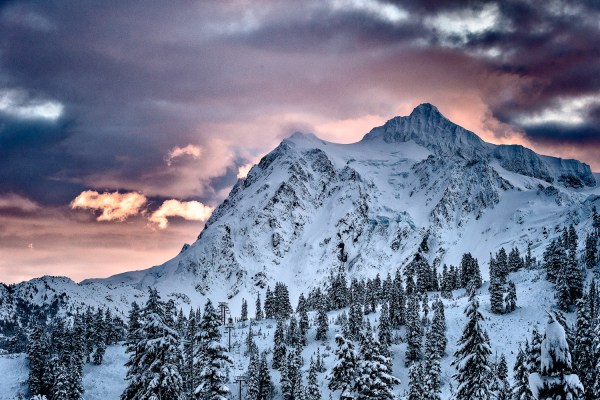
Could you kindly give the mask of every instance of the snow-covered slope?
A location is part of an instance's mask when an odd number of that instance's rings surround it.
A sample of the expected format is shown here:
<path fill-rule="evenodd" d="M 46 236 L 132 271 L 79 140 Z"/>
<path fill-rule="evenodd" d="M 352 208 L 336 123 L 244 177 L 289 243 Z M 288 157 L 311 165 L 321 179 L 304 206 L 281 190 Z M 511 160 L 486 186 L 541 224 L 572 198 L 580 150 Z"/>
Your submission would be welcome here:
<path fill-rule="evenodd" d="M 207 295 L 215 301 L 229 300 L 235 309 L 243 297 L 249 299 L 277 281 L 287 282 L 293 297 L 320 283 L 333 269 L 344 268 L 350 276 L 372 276 L 379 272 L 383 275 L 407 263 L 427 236 L 429 251 L 426 255 L 430 262 L 457 264 L 463 252 L 471 252 L 483 262 L 501 246 L 524 248 L 532 240 L 535 254 L 541 254 L 545 243 L 557 235 L 556 226 L 572 223 L 580 230 L 587 226 L 592 205 L 600 206 L 600 192 L 589 166 L 578 161 L 542 156 L 521 146 L 492 145 L 448 120 L 433 105 L 423 104 L 406 117 L 397 117 L 372 130 L 358 143 L 342 145 L 323 141 L 313 135 L 297 133 L 288 138 L 253 167 L 246 178 L 237 182 L 228 197 L 215 211 L 196 241 L 169 262 L 146 270 L 123 273 L 106 279 L 84 281 L 81 285 L 56 278 L 42 278 L 45 284 L 35 281 L 17 285 L 12 294 L 24 293 L 32 298 L 65 293 L 65 301 L 74 303 L 111 304 L 121 309 L 149 286 L 156 286 L 165 297 L 175 299 L 179 305 L 201 305 Z M 39 289 L 33 296 L 31 284 Z"/>

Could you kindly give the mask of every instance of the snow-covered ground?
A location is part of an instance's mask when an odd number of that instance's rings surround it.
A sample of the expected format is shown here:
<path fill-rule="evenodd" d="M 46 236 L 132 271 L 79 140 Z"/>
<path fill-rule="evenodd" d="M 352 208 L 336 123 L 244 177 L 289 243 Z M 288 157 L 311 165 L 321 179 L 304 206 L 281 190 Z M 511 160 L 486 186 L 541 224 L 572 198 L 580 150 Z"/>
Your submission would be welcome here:
<path fill-rule="evenodd" d="M 531 329 L 536 325 L 542 331 L 546 321 L 546 311 L 550 310 L 554 302 L 554 286 L 543 279 L 543 270 L 512 272 L 508 278 L 516 283 L 518 299 L 518 309 L 510 314 L 499 315 L 491 314 L 486 282 L 479 292 L 480 307 L 485 319 L 484 326 L 489 334 L 494 353 L 492 359 L 504 352 L 511 374 L 519 343 L 530 337 Z M 126 369 L 124 365 L 128 358 L 122 345 L 108 346 L 102 366 L 87 364 L 84 369 L 85 400 L 117 400 L 126 385 L 125 377 Z M 455 369 L 450 365 L 457 341 L 462 332 L 466 319 L 463 313 L 467 300 L 464 290 L 456 290 L 452 300 L 444 300 L 448 341 L 447 354 L 442 361 L 442 398 L 449 398 L 453 383 L 451 377 Z M 25 392 L 28 369 L 25 355 L 0 356 L 0 399 L 12 399 Z M 303 351 L 304 367 L 306 371 L 310 358 L 320 348 L 325 367 L 330 370 L 335 360 L 334 353 L 335 349 L 334 336 L 341 331 L 341 327 L 334 324 L 337 315 L 345 310 L 329 312 L 330 327 L 326 344 L 314 340 L 316 329 L 312 324 L 308 334 L 308 344 Z M 232 334 L 232 354 L 235 364 L 230 371 L 232 382 L 235 377 L 244 373 L 248 364 L 248 358 L 244 357 L 245 341 L 249 326 L 247 322 L 236 324 Z M 406 344 L 392 344 L 393 372 L 403 382 L 394 389 L 399 396 L 403 396 L 408 388 L 408 371 L 404 364 Z M 274 320 L 263 320 L 252 324 L 256 342 L 260 350 L 272 350 L 276 324 Z M 324 400 L 328 398 L 329 392 L 325 378 L 327 373 L 320 373 L 319 377 Z M 378 313 L 372 313 L 367 316 L 376 332 L 378 324 Z M 280 377 L 278 371 L 272 371 L 272 380 L 278 389 Z M 233 382 L 231 386 L 234 400 L 238 398 L 238 386 Z M 224 330 L 223 343 L 227 345 L 228 337 Z M 316 317 L 314 312 L 309 314 L 311 321 Z M 567 315 L 572 323 L 574 315 Z M 404 335 L 404 327 L 397 332 Z M 435 298 L 430 292 L 430 301 Z M 281 398 L 278 392 L 275 399 Z"/>

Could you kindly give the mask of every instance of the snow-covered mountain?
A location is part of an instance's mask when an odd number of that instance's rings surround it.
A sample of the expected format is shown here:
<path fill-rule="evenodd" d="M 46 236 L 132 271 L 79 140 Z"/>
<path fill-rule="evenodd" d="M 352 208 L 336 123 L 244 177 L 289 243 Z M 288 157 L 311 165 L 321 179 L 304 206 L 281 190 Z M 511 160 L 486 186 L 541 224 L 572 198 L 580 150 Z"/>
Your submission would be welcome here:
<path fill-rule="evenodd" d="M 426 255 L 430 262 L 457 264 L 465 251 L 484 261 L 502 246 L 525 248 L 531 240 L 535 253 L 541 254 L 545 243 L 557 235 L 555 226 L 572 223 L 586 229 L 593 204 L 600 208 L 600 190 L 588 165 L 580 162 L 539 155 L 519 145 L 496 145 L 484 142 L 476 135 L 449 121 L 431 104 L 422 104 L 408 116 L 394 118 L 367 133 L 361 141 L 353 144 L 337 144 L 324 141 L 313 135 L 297 133 L 286 139 L 252 168 L 247 177 L 238 181 L 222 204 L 216 209 L 196 241 L 167 263 L 146 270 L 123 273 L 106 279 L 87 280 L 80 284 L 61 278 L 43 278 L 12 287 L 12 296 L 22 295 L 41 301 L 45 295 L 63 296 L 64 302 L 102 304 L 107 302 L 122 311 L 149 286 L 157 287 L 167 298 L 173 298 L 180 304 L 201 305 L 207 295 L 215 301 L 228 300 L 235 306 L 244 298 L 251 298 L 279 280 L 289 284 L 292 297 L 317 285 L 333 270 L 344 268 L 350 276 L 367 277 L 386 273 L 407 264 L 425 239 L 429 249 Z"/>

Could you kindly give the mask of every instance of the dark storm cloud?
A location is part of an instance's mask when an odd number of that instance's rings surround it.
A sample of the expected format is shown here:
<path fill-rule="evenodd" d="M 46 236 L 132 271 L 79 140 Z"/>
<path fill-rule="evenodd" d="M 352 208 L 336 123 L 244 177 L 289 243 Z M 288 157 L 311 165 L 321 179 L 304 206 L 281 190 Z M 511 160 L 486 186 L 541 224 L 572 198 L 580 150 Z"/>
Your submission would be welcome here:
<path fill-rule="evenodd" d="M 285 3 L 266 1 L 251 4 L 236 2 L 171 3 L 147 2 L 143 7 L 133 2 L 75 2 L 68 7 L 44 2 L 8 2 L 0 12 L 0 81 L 6 88 L 17 88 L 61 103 L 70 119 L 70 124 L 34 124 L 30 128 L 6 122 L 2 129 L 27 140 L 28 135 L 16 133 L 29 130 L 40 138 L 28 146 L 27 160 L 11 164 L 16 171 L 12 182 L 41 173 L 32 166 L 37 165 L 67 189 L 51 195 L 67 202 L 75 189 L 86 185 L 124 187 L 135 189 L 135 181 L 148 190 L 173 182 L 173 173 L 161 170 L 167 149 L 192 143 L 211 149 L 216 146 L 209 138 L 220 135 L 234 142 L 241 133 L 223 128 L 221 122 L 244 124 L 266 114 L 274 115 L 292 109 L 308 115 L 328 107 L 334 118 L 345 118 L 360 112 L 392 112 L 394 107 L 380 103 L 371 93 L 386 93 L 383 103 L 407 85 L 404 75 L 438 82 L 447 89 L 460 86 L 442 82 L 448 78 L 429 64 L 443 65 L 455 82 L 482 81 L 481 95 L 497 120 L 523 129 L 529 139 L 560 138 L 559 131 L 545 126 L 519 126 L 519 118 L 554 105 L 558 98 L 595 93 L 600 89 L 600 36 L 593 2 L 543 6 L 534 3 L 511 1 L 497 3 L 499 14 L 495 25 L 484 31 L 453 35 L 427 23 L 434 17 L 470 9 L 479 10 L 495 3 L 448 1 L 370 2 L 378 6 L 396 4 L 395 13 L 380 13 L 363 6 L 369 2 L 319 2 Z M 215 167 L 217 172 L 208 175 L 205 186 L 230 179 L 239 158 L 249 157 L 230 149 L 229 164 Z M 496 96 L 495 75 L 516 77 L 508 96 Z M 6 159 L 14 159 L 25 150 L 5 145 Z M 487 58 L 478 54 L 497 47 L 502 56 Z M 41 201 L 47 185 L 40 185 L 35 198 Z M 585 123 L 571 133 L 587 132 Z M 206 187 L 195 195 L 211 196 Z M 103 174 L 110 178 L 89 180 Z M 201 166 L 208 171 L 213 163 Z M 19 192 L 31 192 L 30 186 Z"/>

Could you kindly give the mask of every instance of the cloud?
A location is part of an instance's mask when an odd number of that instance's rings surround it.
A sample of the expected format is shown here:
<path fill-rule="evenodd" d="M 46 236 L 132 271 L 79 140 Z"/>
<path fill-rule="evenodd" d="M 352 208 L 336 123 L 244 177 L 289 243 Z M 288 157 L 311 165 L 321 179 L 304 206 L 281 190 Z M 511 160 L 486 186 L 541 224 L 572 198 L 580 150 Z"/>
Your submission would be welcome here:
<path fill-rule="evenodd" d="M 240 179 L 244 179 L 247 175 L 252 167 L 254 166 L 254 163 L 248 163 L 238 167 L 237 178 Z"/>
<path fill-rule="evenodd" d="M 71 203 L 71 209 L 79 208 L 84 209 L 100 210 L 103 212 L 97 217 L 97 221 L 123 221 L 129 217 L 138 215 L 147 202 L 147 198 L 142 194 L 136 192 L 124 193 L 115 192 L 111 193 L 107 192 L 101 194 L 95 191 L 89 190 L 83 192 L 74 199 Z"/>
<path fill-rule="evenodd" d="M 182 202 L 172 199 L 164 201 L 160 207 L 150 215 L 148 219 L 151 223 L 155 224 L 161 229 L 165 229 L 168 225 L 168 217 L 180 217 L 187 220 L 200 221 L 205 221 L 209 219 L 214 208 L 205 205 L 197 201 Z"/>
<path fill-rule="evenodd" d="M 180 147 L 176 146 L 170 150 L 165 158 L 165 160 L 168 166 L 171 166 L 174 159 L 180 157 L 187 155 L 191 156 L 194 158 L 199 158 L 203 150 L 198 146 L 193 145 L 189 144 L 184 147 Z"/>
<path fill-rule="evenodd" d="M 54 101 L 39 99 L 32 99 L 28 97 L 24 91 L 16 90 L 6 90 L 0 90 L 0 111 L 12 116 L 25 119 L 40 119 L 55 120 L 59 119 L 62 115 L 64 107 L 61 103 Z"/>
<path fill-rule="evenodd" d="M 27 198 L 18 195 L 13 193 L 8 193 L 10 194 L 0 195 L 0 210 L 5 209 L 12 209 L 17 210 L 28 213 L 36 211 L 40 209 L 39 205 L 33 201 Z"/>

